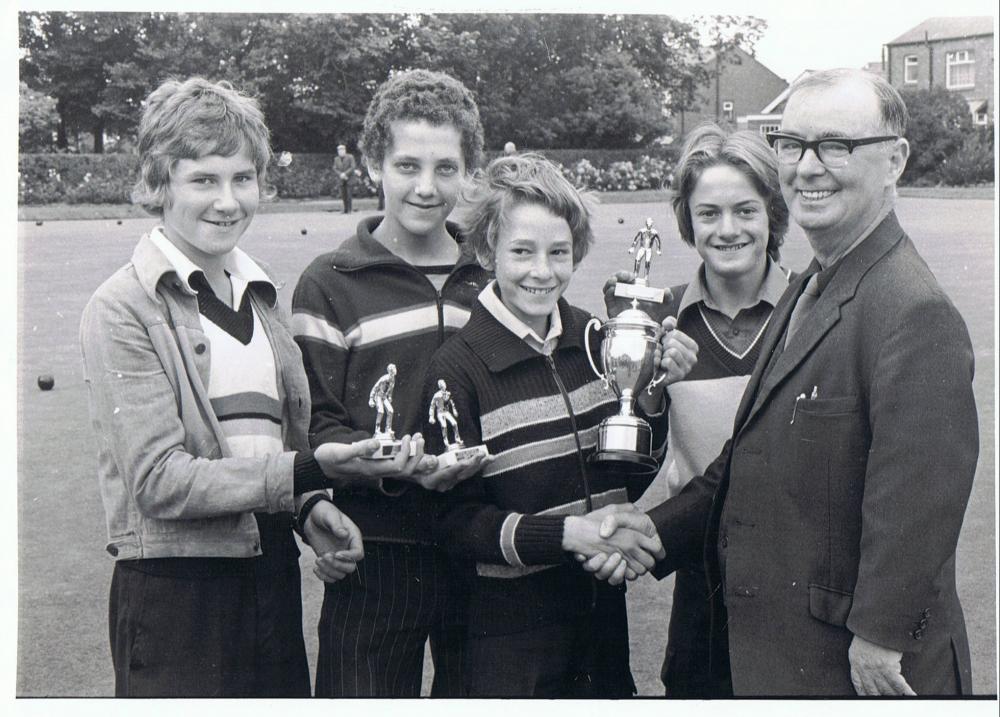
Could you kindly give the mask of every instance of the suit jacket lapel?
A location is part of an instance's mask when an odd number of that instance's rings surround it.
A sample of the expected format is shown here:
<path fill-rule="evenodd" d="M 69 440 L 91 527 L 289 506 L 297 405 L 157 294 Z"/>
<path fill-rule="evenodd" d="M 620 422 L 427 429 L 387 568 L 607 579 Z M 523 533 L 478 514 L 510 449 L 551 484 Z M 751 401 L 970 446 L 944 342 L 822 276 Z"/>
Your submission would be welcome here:
<path fill-rule="evenodd" d="M 802 277 L 788 290 L 776 309 L 762 353 L 737 413 L 736 426 L 737 432 L 757 414 L 777 387 L 808 357 L 822 339 L 840 319 L 842 306 L 853 298 L 863 277 L 904 235 L 894 212 L 890 212 L 863 242 L 842 259 L 829 282 L 823 289 L 807 320 L 798 330 L 794 337 L 773 362 L 773 366 L 767 371 L 773 352 L 780 349 L 791 313 L 807 277 Z"/>

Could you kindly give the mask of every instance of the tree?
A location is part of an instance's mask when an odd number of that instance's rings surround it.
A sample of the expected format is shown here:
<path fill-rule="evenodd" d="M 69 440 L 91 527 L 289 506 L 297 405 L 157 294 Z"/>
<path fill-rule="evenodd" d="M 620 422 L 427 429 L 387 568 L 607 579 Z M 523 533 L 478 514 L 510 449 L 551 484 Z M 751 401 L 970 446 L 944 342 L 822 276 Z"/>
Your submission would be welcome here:
<path fill-rule="evenodd" d="M 59 117 L 56 107 L 57 103 L 55 99 L 29 88 L 22 80 L 19 84 L 19 148 L 21 152 L 42 152 L 51 149 L 55 132 L 59 121 Z"/>
<path fill-rule="evenodd" d="M 102 152 L 106 118 L 94 107 L 108 83 L 107 65 L 130 56 L 135 50 L 135 13 L 98 13 L 40 12 L 19 14 L 19 39 L 22 52 L 21 75 L 28 85 L 55 98 L 60 119 L 56 146 L 66 149 L 70 135 L 80 131 L 92 133 L 94 152 Z"/>
<path fill-rule="evenodd" d="M 941 87 L 922 90 L 903 90 L 901 94 L 909 112 L 909 118 L 906 136 L 910 144 L 910 156 L 901 179 L 904 183 L 934 184 L 940 181 L 938 173 L 962 148 L 967 136 L 972 134 L 973 128 L 968 106 L 962 97 Z"/>

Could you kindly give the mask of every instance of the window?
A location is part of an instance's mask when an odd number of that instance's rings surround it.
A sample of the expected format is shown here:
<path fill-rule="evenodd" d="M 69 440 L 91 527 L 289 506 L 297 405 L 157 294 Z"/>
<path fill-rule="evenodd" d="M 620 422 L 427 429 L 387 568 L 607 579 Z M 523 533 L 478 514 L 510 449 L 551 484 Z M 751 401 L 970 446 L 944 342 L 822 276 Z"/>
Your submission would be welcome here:
<path fill-rule="evenodd" d="M 946 52 L 946 85 L 948 89 L 972 88 L 975 84 L 975 62 L 973 52 L 969 50 Z"/>
<path fill-rule="evenodd" d="M 777 132 L 781 129 L 779 124 L 762 124 L 759 130 L 761 135 L 765 135 L 770 132 Z"/>
<path fill-rule="evenodd" d="M 974 123 L 978 125 L 988 125 L 988 113 L 984 106 L 984 108 L 977 112 L 973 114 L 974 119 Z"/>
<path fill-rule="evenodd" d="M 730 122 L 734 121 L 734 103 L 731 101 L 722 101 L 722 115 L 724 119 Z"/>
<path fill-rule="evenodd" d="M 918 81 L 918 59 L 916 55 L 908 55 L 904 57 L 904 84 L 916 84 Z"/>

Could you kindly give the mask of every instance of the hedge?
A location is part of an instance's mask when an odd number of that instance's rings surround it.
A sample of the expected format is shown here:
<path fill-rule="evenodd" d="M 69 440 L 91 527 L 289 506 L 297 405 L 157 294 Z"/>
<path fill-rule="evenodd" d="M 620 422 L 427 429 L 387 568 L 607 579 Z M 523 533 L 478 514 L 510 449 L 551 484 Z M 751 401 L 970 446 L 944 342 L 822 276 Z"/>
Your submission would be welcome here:
<path fill-rule="evenodd" d="M 130 154 L 63 154 L 22 154 L 19 158 L 18 200 L 20 204 L 79 203 L 127 203 L 136 172 L 136 157 Z M 672 152 L 664 147 L 650 150 L 538 150 L 560 166 L 564 174 L 578 187 L 596 191 L 658 189 L 668 182 L 673 165 Z M 320 153 L 296 154 L 288 167 L 271 166 L 269 180 L 282 198 L 309 198 L 339 196 L 331 167 L 334 155 Z M 354 185 L 355 195 L 374 196 L 377 191 L 364 170 L 359 167 Z M 487 152 L 487 160 L 497 156 L 500 152 Z"/>

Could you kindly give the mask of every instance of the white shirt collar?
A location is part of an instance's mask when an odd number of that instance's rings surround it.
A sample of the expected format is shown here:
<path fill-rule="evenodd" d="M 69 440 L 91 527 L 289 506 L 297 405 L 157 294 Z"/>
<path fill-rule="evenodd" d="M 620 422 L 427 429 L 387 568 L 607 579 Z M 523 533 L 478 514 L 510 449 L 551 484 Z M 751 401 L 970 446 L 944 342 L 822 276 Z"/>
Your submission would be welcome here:
<path fill-rule="evenodd" d="M 545 338 L 539 337 L 537 333 L 520 319 L 505 305 L 495 291 L 496 280 L 492 280 L 481 292 L 478 297 L 479 301 L 496 320 L 535 350 L 544 355 L 550 355 L 555 349 L 562 332 L 561 318 L 558 306 L 555 307 L 549 317 L 549 329 Z"/>
<path fill-rule="evenodd" d="M 224 267 L 230 277 L 233 293 L 233 307 L 239 307 L 246 288 L 251 282 L 265 282 L 275 288 L 273 282 L 258 264 L 239 248 L 235 248 L 225 256 Z M 149 233 L 149 238 L 164 255 L 176 272 L 182 282 L 184 290 L 193 295 L 197 293 L 191 286 L 190 279 L 193 272 L 203 272 L 203 269 L 193 262 L 175 245 L 166 237 L 161 226 L 157 226 Z"/>

